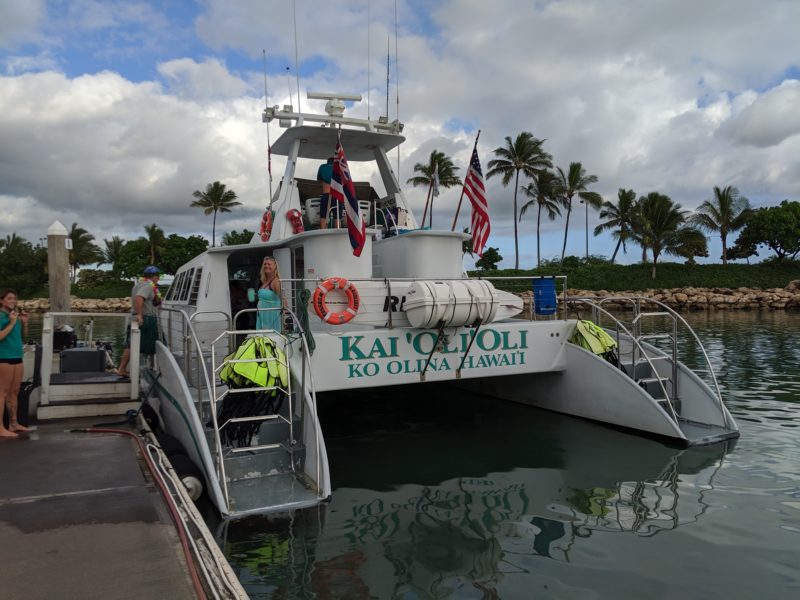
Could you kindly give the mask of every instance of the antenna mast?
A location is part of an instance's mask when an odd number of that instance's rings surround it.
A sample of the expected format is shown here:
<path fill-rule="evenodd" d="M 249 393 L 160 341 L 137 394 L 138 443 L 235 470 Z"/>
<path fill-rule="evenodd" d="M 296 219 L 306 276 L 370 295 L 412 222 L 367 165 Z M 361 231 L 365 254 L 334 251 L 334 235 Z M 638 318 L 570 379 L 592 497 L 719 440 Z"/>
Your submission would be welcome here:
<path fill-rule="evenodd" d="M 290 98 L 290 104 L 293 105 L 293 100 L 291 87 L 290 74 L 290 68 L 288 65 L 286 68 L 287 81 L 287 85 Z M 299 108 L 298 106 L 298 110 L 299 112 Z"/>
<path fill-rule="evenodd" d="M 301 107 L 300 83 L 299 72 L 298 52 L 297 35 L 296 6 L 296 2 L 297 1 L 293 0 L 293 17 L 294 33 L 295 55 L 296 83 L 297 81 L 298 108 L 298 112 L 302 112 Z"/>
<path fill-rule="evenodd" d="M 395 52 L 396 56 L 395 63 L 396 93 L 396 118 L 398 123 L 400 120 L 399 107 L 400 103 L 399 98 L 399 66 L 398 43 L 398 29 L 397 6 L 397 0 L 395 0 L 394 6 L 395 10 Z M 397 174 L 398 182 L 400 179 L 400 148 L 398 145 L 397 150 Z M 387 110 L 387 118 L 388 116 L 388 108 Z"/>
<path fill-rule="evenodd" d="M 268 174 L 269 188 L 268 209 L 271 209 L 272 197 L 272 186 L 271 157 L 271 147 L 270 136 L 269 121 L 267 121 L 267 131 L 268 153 Z M 265 49 L 262 49 L 263 58 L 264 76 L 265 102 L 265 110 L 268 106 L 267 70 L 266 55 Z"/>
<path fill-rule="evenodd" d="M 370 100 L 370 89 L 371 85 L 370 80 L 370 54 L 371 50 L 370 43 L 371 7 L 371 0 L 367 0 L 367 16 L 368 14 L 367 22 L 367 60 L 367 76 L 368 80 L 367 91 L 367 100 L 368 120 L 370 120 L 370 111 L 371 107 Z"/>
<path fill-rule="evenodd" d="M 386 116 L 388 121 L 389 113 L 389 100 L 390 94 L 389 90 L 390 68 L 390 39 L 391 38 L 387 37 L 387 64 L 386 87 Z"/>

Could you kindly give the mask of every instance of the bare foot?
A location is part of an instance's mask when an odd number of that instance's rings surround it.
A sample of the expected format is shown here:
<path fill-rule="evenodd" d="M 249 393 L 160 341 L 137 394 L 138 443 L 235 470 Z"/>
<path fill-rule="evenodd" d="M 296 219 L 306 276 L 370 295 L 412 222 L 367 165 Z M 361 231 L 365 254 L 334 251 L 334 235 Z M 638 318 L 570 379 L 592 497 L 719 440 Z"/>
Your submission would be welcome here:
<path fill-rule="evenodd" d="M 125 371 L 120 371 L 119 369 L 115 369 L 115 371 L 114 371 L 117 375 L 121 377 L 128 378 L 130 377 L 130 373 Z"/>
<path fill-rule="evenodd" d="M 17 434 L 5 429 L 0 429 L 0 438 L 15 438 L 19 437 Z"/>
<path fill-rule="evenodd" d="M 15 432 L 29 432 L 32 430 L 31 429 L 19 423 L 15 423 L 17 424 L 11 424 L 9 427 L 10 431 Z"/>

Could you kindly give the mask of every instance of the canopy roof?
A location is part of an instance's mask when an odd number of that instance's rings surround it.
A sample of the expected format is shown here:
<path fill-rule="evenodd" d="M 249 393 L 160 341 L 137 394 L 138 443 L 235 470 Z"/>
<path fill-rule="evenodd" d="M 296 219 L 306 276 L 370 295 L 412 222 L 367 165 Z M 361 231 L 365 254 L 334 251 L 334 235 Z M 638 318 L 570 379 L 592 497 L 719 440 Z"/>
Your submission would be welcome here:
<path fill-rule="evenodd" d="M 301 139 L 298 157 L 311 159 L 324 160 L 333 155 L 335 150 L 337 135 L 340 131 L 342 145 L 348 161 L 371 161 L 375 159 L 374 150 L 377 146 L 387 152 L 401 144 L 406 139 L 401 135 L 397 134 L 350 129 L 339 129 L 331 127 L 301 125 L 289 128 L 272 144 L 272 154 L 289 156 L 294 140 Z"/>

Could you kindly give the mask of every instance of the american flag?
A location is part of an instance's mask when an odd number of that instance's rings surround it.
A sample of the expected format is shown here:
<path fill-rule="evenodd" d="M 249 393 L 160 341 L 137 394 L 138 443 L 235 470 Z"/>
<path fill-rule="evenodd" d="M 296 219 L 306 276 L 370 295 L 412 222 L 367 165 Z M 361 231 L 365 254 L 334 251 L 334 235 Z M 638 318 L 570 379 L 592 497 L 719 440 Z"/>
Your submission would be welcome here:
<path fill-rule="evenodd" d="M 471 222 L 473 251 L 481 257 L 490 233 L 490 223 L 483 176 L 476 147 L 474 148 L 464 183 L 464 192 L 471 202 L 472 208 L 472 218 Z"/>
<path fill-rule="evenodd" d="M 347 222 L 347 227 L 354 256 L 360 256 L 365 244 L 366 238 L 365 223 L 361 216 L 352 179 L 342 145 L 338 137 L 334 157 L 333 173 L 330 188 L 330 194 L 333 199 L 344 206 Z"/>

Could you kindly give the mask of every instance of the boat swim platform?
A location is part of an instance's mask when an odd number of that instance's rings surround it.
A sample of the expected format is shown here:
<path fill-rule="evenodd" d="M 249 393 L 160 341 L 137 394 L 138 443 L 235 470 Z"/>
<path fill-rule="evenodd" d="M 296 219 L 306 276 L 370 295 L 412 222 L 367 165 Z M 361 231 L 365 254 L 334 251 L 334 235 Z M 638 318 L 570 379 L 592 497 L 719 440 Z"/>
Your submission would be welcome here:
<path fill-rule="evenodd" d="M 42 423 L 31 433 L 16 439 L 0 439 L 0 547 L 0 560 L 4 573 L 2 586 L 4 598 L 82 598 L 126 599 L 153 598 L 187 599 L 196 597 L 177 531 L 158 488 L 152 481 L 134 440 L 118 434 L 70 432 L 70 429 L 92 427 L 98 417 Z"/>

